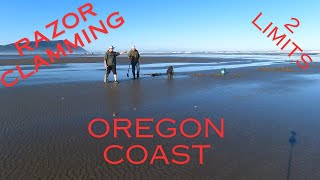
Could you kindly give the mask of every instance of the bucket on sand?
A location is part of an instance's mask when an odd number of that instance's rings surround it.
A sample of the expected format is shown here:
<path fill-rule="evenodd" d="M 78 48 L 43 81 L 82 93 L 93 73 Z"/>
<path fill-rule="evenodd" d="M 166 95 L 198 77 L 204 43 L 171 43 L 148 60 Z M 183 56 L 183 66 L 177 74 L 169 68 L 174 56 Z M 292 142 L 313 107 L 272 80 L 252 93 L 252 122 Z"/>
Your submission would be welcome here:
<path fill-rule="evenodd" d="M 221 71 L 222 76 L 223 75 L 227 73 L 227 72 L 226 68 L 222 68 Z"/>

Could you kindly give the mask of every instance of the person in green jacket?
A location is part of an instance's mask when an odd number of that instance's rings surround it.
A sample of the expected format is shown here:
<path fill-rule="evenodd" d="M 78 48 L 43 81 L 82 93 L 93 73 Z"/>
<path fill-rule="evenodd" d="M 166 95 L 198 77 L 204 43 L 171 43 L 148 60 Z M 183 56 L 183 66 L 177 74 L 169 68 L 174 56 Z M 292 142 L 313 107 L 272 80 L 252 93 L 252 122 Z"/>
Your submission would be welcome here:
<path fill-rule="evenodd" d="M 112 70 L 114 77 L 114 82 L 116 83 L 120 83 L 117 80 L 116 63 L 116 57 L 123 54 L 127 53 L 127 51 L 121 52 L 122 53 L 116 52 L 114 51 L 114 47 L 112 46 L 110 46 L 108 50 L 105 54 L 104 59 L 104 64 L 106 69 L 106 73 L 104 82 L 109 82 L 108 79 L 110 73 Z"/>
<path fill-rule="evenodd" d="M 139 63 L 140 55 L 135 46 L 133 46 L 128 54 L 128 57 L 131 61 L 132 70 L 133 78 L 136 79 L 136 75 L 135 72 L 137 68 L 137 78 L 139 78 L 140 68 L 140 67 Z"/>

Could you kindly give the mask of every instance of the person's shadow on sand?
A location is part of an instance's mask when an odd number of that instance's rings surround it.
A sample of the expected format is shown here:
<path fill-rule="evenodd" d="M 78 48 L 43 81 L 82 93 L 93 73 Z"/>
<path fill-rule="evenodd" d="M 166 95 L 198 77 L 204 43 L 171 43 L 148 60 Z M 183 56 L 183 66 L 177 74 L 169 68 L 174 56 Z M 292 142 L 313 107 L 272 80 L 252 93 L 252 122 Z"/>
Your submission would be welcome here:
<path fill-rule="evenodd" d="M 141 104 L 141 99 L 143 96 L 141 89 L 141 86 L 140 79 L 136 79 L 129 83 L 131 83 L 130 96 L 131 105 L 133 106 L 134 110 L 138 110 L 136 109 L 139 108 Z"/>
<path fill-rule="evenodd" d="M 119 84 L 110 83 L 106 83 L 108 84 L 105 84 L 106 96 L 107 112 L 113 116 L 116 116 L 120 110 L 121 106 L 121 102 L 120 89 Z"/>
<path fill-rule="evenodd" d="M 175 96 L 174 91 L 174 79 L 172 78 L 168 78 L 167 80 L 166 78 L 167 91 L 168 89 L 167 94 L 170 98 L 170 96 Z"/>
<path fill-rule="evenodd" d="M 286 180 L 290 180 L 291 170 L 292 166 L 293 150 L 295 144 L 297 143 L 296 138 L 296 133 L 295 131 L 291 131 L 291 135 L 289 139 L 290 149 L 289 155 L 288 166 L 287 175 Z"/>

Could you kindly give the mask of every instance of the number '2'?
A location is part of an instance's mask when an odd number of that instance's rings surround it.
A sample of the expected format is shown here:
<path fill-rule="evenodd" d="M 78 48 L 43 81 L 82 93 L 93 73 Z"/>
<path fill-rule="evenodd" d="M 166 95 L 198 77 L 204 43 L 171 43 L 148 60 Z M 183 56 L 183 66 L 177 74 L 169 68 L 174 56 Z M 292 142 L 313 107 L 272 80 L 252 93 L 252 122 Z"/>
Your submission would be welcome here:
<path fill-rule="evenodd" d="M 292 18 L 290 19 L 296 22 L 295 24 L 285 24 L 284 27 L 287 28 L 293 35 L 294 31 L 290 28 L 292 27 L 296 28 L 300 26 L 300 21 L 296 18 Z"/>

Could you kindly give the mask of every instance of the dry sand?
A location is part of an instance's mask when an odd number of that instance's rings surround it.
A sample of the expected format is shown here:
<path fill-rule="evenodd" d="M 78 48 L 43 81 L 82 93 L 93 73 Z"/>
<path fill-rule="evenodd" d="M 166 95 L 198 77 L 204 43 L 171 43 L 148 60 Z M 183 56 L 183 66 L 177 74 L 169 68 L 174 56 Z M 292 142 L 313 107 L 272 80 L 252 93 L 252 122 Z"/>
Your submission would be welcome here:
<path fill-rule="evenodd" d="M 221 76 L 211 72 L 190 73 L 187 77 L 170 80 L 159 77 L 124 81 L 119 84 L 105 84 L 101 82 L 85 82 L 38 85 L 6 89 L 0 88 L 0 179 L 187 179 L 286 179 L 290 146 L 288 140 L 292 130 L 297 131 L 297 143 L 294 147 L 291 174 L 292 179 L 320 179 L 320 131 L 319 111 L 317 106 L 320 101 L 319 86 L 320 79 L 299 77 L 306 74 L 312 75 L 320 69 L 318 64 L 313 65 L 308 72 L 300 71 L 294 64 L 289 66 L 295 72 L 281 72 L 259 71 L 256 67 L 235 69 L 225 76 Z M 166 117 L 171 117 L 179 121 L 191 116 L 200 120 L 208 117 L 216 121 L 221 117 L 225 118 L 225 137 L 222 141 L 216 135 L 209 139 L 199 138 L 189 140 L 178 137 L 168 140 L 158 138 L 151 140 L 126 139 L 123 133 L 120 139 L 106 138 L 99 140 L 90 137 L 86 127 L 93 118 L 99 117 L 111 120 L 113 111 L 117 113 L 117 117 L 122 117 L 132 119 L 139 117 L 152 117 L 156 120 Z M 166 165 L 161 162 L 151 165 L 133 165 L 126 163 L 119 165 L 108 165 L 104 160 L 102 155 L 105 148 L 112 144 L 119 144 L 127 147 L 132 144 L 142 144 L 152 151 L 157 143 L 165 145 L 167 153 L 175 144 L 198 144 L 210 144 L 214 147 L 204 153 L 205 165 L 198 165 L 196 160 L 197 154 L 192 154 L 192 162 L 186 166 Z M 115 159 L 122 154 L 111 154 Z"/>

